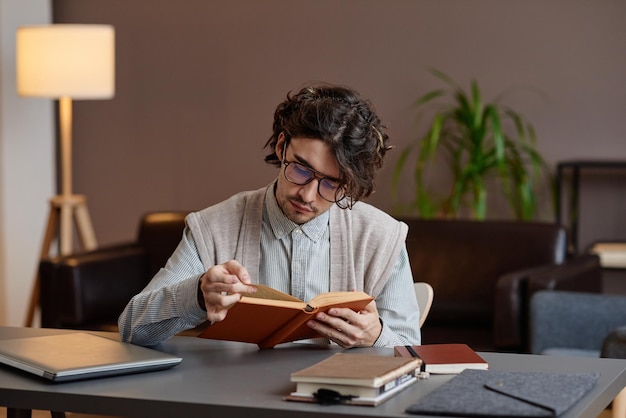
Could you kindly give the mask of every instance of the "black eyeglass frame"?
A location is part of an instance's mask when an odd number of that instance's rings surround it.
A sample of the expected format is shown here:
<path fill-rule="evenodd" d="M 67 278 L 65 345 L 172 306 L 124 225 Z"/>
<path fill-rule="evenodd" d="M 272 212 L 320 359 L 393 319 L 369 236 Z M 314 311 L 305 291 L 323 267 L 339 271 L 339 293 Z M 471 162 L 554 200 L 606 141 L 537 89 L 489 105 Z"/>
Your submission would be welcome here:
<path fill-rule="evenodd" d="M 320 189 L 322 181 L 326 180 L 336 184 L 337 181 L 316 171 L 310 167 L 296 161 L 289 161 L 283 160 L 282 163 L 284 167 L 283 173 L 286 180 L 293 184 L 301 186 L 308 184 L 314 179 L 318 179 L 318 185 L 317 192 L 319 196 L 327 202 L 334 203 L 340 206 L 339 202 L 345 198 L 345 191 L 341 185 L 338 185 L 335 189 L 335 195 L 334 200 L 330 200 L 321 194 Z M 302 183 L 297 182 L 287 176 L 287 167 L 292 164 L 310 173 L 309 179 Z"/>

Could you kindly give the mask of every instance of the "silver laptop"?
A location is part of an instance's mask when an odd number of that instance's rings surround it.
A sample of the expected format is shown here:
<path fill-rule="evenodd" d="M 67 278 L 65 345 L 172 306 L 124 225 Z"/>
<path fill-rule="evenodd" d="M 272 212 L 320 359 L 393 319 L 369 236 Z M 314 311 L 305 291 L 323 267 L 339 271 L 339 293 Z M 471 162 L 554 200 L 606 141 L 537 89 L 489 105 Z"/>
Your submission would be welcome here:
<path fill-rule="evenodd" d="M 0 362 L 56 382 L 71 381 L 99 377 L 143 372 L 170 368 L 180 363 L 182 358 L 152 349 L 112 340 L 107 338 L 88 333 L 72 333 L 4 340 L 0 340 Z"/>

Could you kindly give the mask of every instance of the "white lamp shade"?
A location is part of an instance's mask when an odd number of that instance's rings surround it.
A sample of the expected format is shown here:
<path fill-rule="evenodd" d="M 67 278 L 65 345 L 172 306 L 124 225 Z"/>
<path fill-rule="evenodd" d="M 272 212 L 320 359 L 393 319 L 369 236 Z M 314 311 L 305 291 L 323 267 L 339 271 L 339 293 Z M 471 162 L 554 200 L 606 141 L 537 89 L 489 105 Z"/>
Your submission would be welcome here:
<path fill-rule="evenodd" d="M 114 47 L 114 28 L 109 25 L 54 24 L 50 25 L 20 27 L 17 31 L 16 49 L 17 75 L 17 86 L 18 94 L 25 96 L 48 97 L 52 98 L 69 97 L 73 99 L 102 99 L 114 97 L 115 54 Z"/>

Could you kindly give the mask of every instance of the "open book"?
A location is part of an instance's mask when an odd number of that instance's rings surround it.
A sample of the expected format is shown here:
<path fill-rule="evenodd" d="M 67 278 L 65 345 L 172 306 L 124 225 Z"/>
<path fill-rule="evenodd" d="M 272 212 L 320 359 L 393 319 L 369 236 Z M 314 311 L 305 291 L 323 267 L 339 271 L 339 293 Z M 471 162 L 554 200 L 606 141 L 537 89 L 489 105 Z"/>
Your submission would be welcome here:
<path fill-rule="evenodd" d="M 340 307 L 349 308 L 357 312 L 361 310 L 372 301 L 373 297 L 361 291 L 339 292 L 330 292 L 321 294 L 306 302 L 287 294 L 263 285 L 253 285 L 257 287 L 257 293 L 243 295 L 239 302 L 232 306 L 224 320 L 212 324 L 198 336 L 203 338 L 254 343 L 261 348 L 269 348 L 282 343 L 320 337 L 318 333 L 307 326 L 306 322 L 319 312 L 325 312 L 334 307 Z"/>

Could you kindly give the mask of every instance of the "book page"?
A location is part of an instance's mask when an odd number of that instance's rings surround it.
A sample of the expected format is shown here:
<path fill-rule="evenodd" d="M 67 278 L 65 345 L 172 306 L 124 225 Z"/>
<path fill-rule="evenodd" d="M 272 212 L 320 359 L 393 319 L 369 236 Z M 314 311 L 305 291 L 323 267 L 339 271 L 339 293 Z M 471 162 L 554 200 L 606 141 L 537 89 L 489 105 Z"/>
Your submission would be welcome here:
<path fill-rule="evenodd" d="M 309 303 L 313 308 L 322 307 L 332 305 L 340 306 L 343 302 L 344 303 L 348 304 L 355 301 L 370 300 L 370 301 L 374 299 L 371 296 L 364 292 L 358 291 L 354 291 L 350 292 L 331 292 L 325 293 L 318 295 L 312 299 Z"/>
<path fill-rule="evenodd" d="M 264 285 L 259 284 L 251 285 L 257 288 L 257 293 L 242 293 L 242 296 L 253 298 L 273 300 L 279 300 L 299 302 L 303 302 L 303 301 L 291 295 L 285 293 Z"/>

